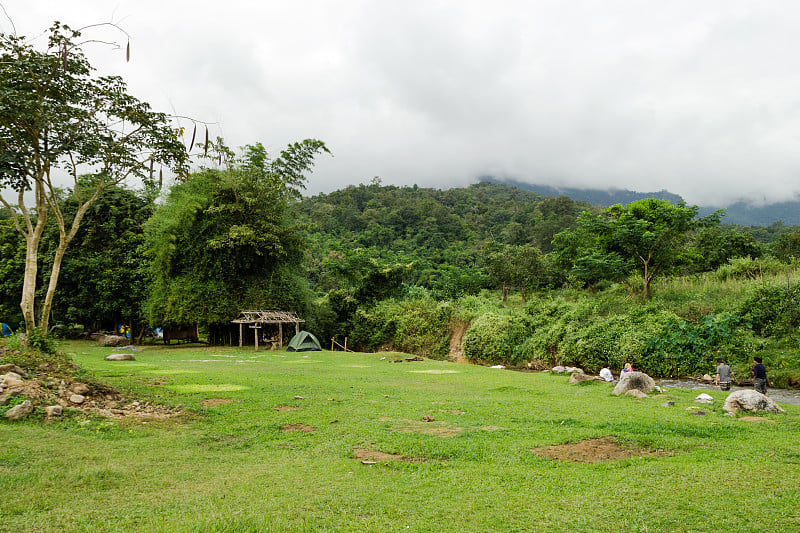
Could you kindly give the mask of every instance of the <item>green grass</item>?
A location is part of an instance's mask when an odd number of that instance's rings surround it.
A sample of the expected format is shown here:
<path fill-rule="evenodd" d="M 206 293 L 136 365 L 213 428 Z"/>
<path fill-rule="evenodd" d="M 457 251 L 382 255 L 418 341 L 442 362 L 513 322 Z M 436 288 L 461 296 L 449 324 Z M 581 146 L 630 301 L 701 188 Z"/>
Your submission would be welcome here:
<path fill-rule="evenodd" d="M 75 342 L 61 347 L 73 353 L 76 361 L 132 398 L 185 408 L 188 415 L 167 421 L 122 421 L 70 416 L 59 422 L 0 422 L 0 531 L 221 531 L 800 531 L 800 406 L 785 405 L 788 414 L 766 416 L 771 422 L 754 423 L 723 415 L 720 406 L 726 394 L 718 391 L 706 417 L 687 414 L 698 391 L 671 390 L 661 398 L 636 399 L 612 397 L 608 384 L 568 385 L 566 376 L 515 372 L 435 361 L 390 363 L 391 354 L 255 352 L 251 349 L 192 347 L 150 347 L 136 354 L 136 362 L 108 362 L 102 358 L 114 350 Z M 531 452 L 532 448 L 609 435 L 626 445 L 658 450 L 663 454 L 587 464 L 544 459 Z M 408 461 L 383 461 L 367 466 L 353 456 L 358 447 L 401 455 Z M 286 424 L 306 424 L 315 432 L 281 431 Z M 214 397 L 234 402 L 206 408 L 200 402 Z M 276 406 L 293 406 L 297 410 L 277 411 Z M 676 407 L 659 406 L 670 399 Z"/>

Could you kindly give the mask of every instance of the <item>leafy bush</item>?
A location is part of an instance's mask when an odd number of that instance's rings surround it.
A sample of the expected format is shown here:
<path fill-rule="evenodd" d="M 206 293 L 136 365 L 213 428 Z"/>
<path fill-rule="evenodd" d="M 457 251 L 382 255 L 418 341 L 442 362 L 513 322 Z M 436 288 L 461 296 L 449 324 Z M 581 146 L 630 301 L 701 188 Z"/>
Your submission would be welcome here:
<path fill-rule="evenodd" d="M 473 321 L 463 338 L 463 347 L 465 356 L 471 361 L 480 363 L 503 364 L 507 366 L 519 366 L 528 358 L 525 353 L 524 342 L 525 337 L 530 334 L 531 327 L 526 317 L 519 315 L 492 313 L 482 315 Z"/>
<path fill-rule="evenodd" d="M 793 283 L 788 285 L 768 284 L 759 284 L 740 306 L 738 314 L 747 322 L 756 334 L 766 337 L 785 334 L 794 332 L 800 324 L 800 283 Z"/>
<path fill-rule="evenodd" d="M 787 265 L 775 258 L 771 257 L 758 258 L 744 257 L 730 259 L 727 264 L 720 266 L 715 272 L 717 277 L 722 281 L 733 279 L 762 279 L 766 276 L 772 276 L 780 274 L 786 271 Z"/>
<path fill-rule="evenodd" d="M 9 347 L 16 350 L 24 351 L 28 348 L 47 354 L 54 354 L 57 349 L 57 342 L 39 327 L 33 329 L 30 334 L 18 333 L 12 336 L 8 342 Z"/>
<path fill-rule="evenodd" d="M 748 359 L 755 348 L 755 344 L 738 316 L 723 314 L 703 317 L 697 325 L 683 320 L 670 320 L 660 335 L 652 337 L 645 348 L 645 370 L 661 376 L 679 377 L 709 373 L 715 368 L 717 358 L 721 357 L 734 365 Z"/>

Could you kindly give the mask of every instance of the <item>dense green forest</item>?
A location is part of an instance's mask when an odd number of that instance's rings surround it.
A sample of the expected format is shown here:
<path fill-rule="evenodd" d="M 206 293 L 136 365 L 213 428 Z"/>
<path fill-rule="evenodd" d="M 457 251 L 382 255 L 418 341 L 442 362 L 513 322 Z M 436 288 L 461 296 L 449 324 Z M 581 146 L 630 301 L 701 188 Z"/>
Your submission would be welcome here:
<path fill-rule="evenodd" d="M 434 358 L 461 358 L 478 363 L 537 368 L 559 363 L 596 370 L 607 361 L 617 368 L 627 361 L 657 376 L 706 374 L 719 356 L 728 358 L 744 377 L 753 354 L 767 357 L 773 381 L 786 385 L 800 385 L 796 352 L 800 319 L 800 287 L 794 258 L 800 254 L 800 229 L 791 226 L 741 227 L 720 224 L 721 212 L 700 218 L 696 207 L 651 198 L 606 208 L 486 182 L 455 189 L 383 186 L 379 180 L 312 197 L 300 197 L 303 177 L 322 145 L 296 145 L 272 160 L 259 145 L 247 147 L 224 168 L 201 170 L 157 200 L 153 193 L 111 187 L 89 212 L 65 259 L 51 318 L 55 331 L 65 334 L 131 325 L 137 333 L 147 326 L 196 323 L 206 332 L 225 326 L 245 307 L 297 310 L 325 345 L 331 338 L 360 350 L 396 349 Z M 19 284 L 24 262 L 24 244 L 5 213 L 0 221 L 1 314 L 14 327 L 20 325 Z M 303 147 L 305 158 L 292 181 L 280 162 Z M 44 235 L 40 261 L 46 266 L 59 235 L 51 227 Z M 64 194 L 63 211 L 74 210 L 69 194 Z"/>

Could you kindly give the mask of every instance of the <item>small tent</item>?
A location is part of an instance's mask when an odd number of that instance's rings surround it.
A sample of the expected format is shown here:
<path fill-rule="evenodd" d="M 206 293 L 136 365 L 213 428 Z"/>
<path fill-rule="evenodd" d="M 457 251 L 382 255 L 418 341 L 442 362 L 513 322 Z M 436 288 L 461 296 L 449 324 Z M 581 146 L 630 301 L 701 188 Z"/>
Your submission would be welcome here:
<path fill-rule="evenodd" d="M 288 345 L 287 350 L 290 351 L 321 351 L 322 349 L 320 343 L 314 335 L 307 331 L 301 330 L 294 336 L 293 336 Z"/>
<path fill-rule="evenodd" d="M 11 329 L 8 325 L 4 323 L 0 323 L 0 332 L 1 330 L 0 336 L 4 337 L 13 335 L 13 331 Z"/>

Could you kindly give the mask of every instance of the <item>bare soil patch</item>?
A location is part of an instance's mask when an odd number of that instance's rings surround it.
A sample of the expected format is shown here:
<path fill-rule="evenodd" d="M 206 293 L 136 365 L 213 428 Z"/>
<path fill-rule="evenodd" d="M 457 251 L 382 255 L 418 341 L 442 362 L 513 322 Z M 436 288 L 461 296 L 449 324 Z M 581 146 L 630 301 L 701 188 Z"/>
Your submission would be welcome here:
<path fill-rule="evenodd" d="M 643 448 L 622 446 L 612 437 L 608 436 L 603 438 L 589 439 L 573 443 L 536 448 L 531 451 L 542 457 L 564 461 L 568 461 L 584 463 L 591 463 L 617 460 L 635 456 L 656 456 L 663 455 L 663 452 L 654 451 Z"/>
<path fill-rule="evenodd" d="M 464 429 L 462 427 L 443 421 L 423 421 L 403 420 L 396 424 L 390 430 L 402 433 L 412 433 L 423 434 L 445 438 L 451 438 L 463 433 Z"/>
<path fill-rule="evenodd" d="M 222 405 L 230 404 L 235 401 L 231 399 L 215 398 L 209 398 L 201 402 L 201 405 L 205 407 L 212 407 Z"/>
<path fill-rule="evenodd" d="M 469 327 L 469 323 L 460 320 L 456 320 L 452 328 L 450 339 L 450 345 L 449 360 L 458 363 L 468 363 L 464 353 L 462 342 L 465 333 Z"/>
<path fill-rule="evenodd" d="M 273 408 L 274 410 L 283 412 L 292 411 L 296 411 L 300 409 L 300 407 L 294 406 L 293 406 L 280 405 Z"/>
<path fill-rule="evenodd" d="M 288 424 L 281 426 L 281 430 L 287 432 L 301 432 L 312 433 L 316 431 L 316 428 L 305 424 L 298 423 L 294 424 Z"/>
<path fill-rule="evenodd" d="M 422 462 L 422 459 L 409 457 L 399 454 L 393 454 L 371 449 L 361 448 L 357 448 L 353 450 L 353 457 L 365 464 L 370 464 L 374 463 L 391 461 L 414 462 Z"/>

